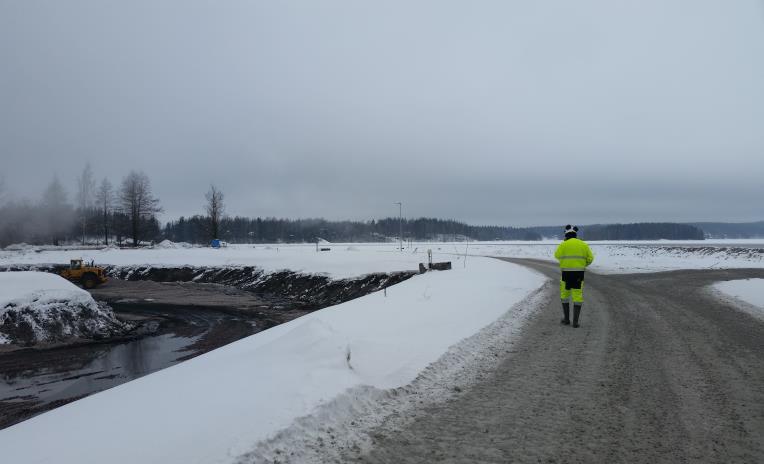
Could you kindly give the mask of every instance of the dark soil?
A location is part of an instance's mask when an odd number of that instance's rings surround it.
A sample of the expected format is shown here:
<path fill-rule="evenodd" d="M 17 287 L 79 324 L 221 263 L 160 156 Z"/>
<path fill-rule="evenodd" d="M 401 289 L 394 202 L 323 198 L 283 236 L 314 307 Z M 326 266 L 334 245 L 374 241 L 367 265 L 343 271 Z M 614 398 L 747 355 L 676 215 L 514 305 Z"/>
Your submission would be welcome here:
<path fill-rule="evenodd" d="M 266 300 L 277 299 L 288 299 L 292 306 L 299 305 L 306 309 L 316 309 L 338 304 L 367 294 L 401 282 L 417 274 L 417 271 L 370 274 L 356 278 L 335 280 L 327 276 L 311 274 L 302 274 L 289 271 L 266 273 L 258 268 L 249 266 L 213 268 L 195 267 L 180 267 L 172 268 L 142 266 L 138 267 L 117 267 L 107 268 L 108 274 L 122 280 L 135 281 L 213 283 L 248 291 Z"/>

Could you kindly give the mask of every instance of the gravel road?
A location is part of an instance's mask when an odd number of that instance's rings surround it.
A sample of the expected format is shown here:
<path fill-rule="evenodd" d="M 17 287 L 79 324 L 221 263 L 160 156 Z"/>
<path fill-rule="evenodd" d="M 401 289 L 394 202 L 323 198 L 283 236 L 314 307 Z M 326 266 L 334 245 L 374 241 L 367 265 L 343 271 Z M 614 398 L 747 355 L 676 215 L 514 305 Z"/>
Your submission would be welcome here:
<path fill-rule="evenodd" d="M 764 277 L 764 269 L 686 271 L 630 275 L 607 275 L 587 274 L 581 328 L 559 325 L 561 311 L 557 294 L 550 293 L 543 308 L 527 326 L 522 337 L 491 374 L 449 401 L 421 408 L 400 427 L 383 426 L 374 432 L 374 446 L 369 452 L 352 458 L 352 462 L 379 463 L 469 462 L 494 463 L 764 463 L 764 321 L 715 298 L 704 288 L 715 281 L 741 278 Z M 557 270 L 548 262 L 507 259 L 533 268 L 557 280 Z"/>

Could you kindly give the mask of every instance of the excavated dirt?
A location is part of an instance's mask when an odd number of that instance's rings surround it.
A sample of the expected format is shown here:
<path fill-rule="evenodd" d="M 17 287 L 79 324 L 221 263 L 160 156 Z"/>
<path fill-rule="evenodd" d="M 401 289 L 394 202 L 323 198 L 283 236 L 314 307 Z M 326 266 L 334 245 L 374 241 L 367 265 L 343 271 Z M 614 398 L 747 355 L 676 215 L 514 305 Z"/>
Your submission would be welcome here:
<path fill-rule="evenodd" d="M 292 305 L 299 305 L 306 309 L 316 309 L 341 303 L 404 281 L 417 274 L 416 271 L 385 273 L 375 273 L 351 279 L 333 279 L 329 276 L 312 274 L 303 274 L 287 271 L 267 273 L 256 267 L 247 266 L 211 268 L 197 267 L 177 267 L 173 268 L 144 266 L 107 267 L 108 274 L 121 280 L 136 281 L 212 283 L 249 291 L 264 299 L 288 299 Z"/>
<path fill-rule="evenodd" d="M 560 325 L 561 311 L 557 293 L 550 291 L 543 309 L 528 323 L 521 339 L 512 347 L 512 352 L 499 359 L 494 370 L 471 387 L 459 391 L 457 398 L 425 407 L 406 417 L 393 416 L 372 434 L 374 445 L 368 453 L 347 452 L 342 462 L 387 463 L 447 462 L 451 463 L 764 463 L 764 321 L 715 298 L 705 288 L 717 280 L 764 277 L 764 269 L 742 270 L 682 271 L 632 275 L 587 275 L 581 329 Z M 557 270 L 547 263 L 524 260 L 510 260 L 536 269 L 557 280 Z"/>

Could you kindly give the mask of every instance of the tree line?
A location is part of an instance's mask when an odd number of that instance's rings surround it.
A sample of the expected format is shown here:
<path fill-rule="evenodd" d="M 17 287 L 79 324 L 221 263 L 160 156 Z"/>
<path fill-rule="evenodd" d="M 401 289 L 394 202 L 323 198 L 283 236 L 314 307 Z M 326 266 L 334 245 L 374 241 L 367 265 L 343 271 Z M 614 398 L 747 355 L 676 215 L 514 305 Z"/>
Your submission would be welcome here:
<path fill-rule="evenodd" d="M 218 220 L 218 235 L 212 235 L 213 225 L 210 214 L 183 217 L 167 223 L 163 230 L 163 236 L 171 241 L 200 244 L 207 243 L 212 237 L 235 243 L 314 242 L 320 239 L 332 242 L 379 242 L 399 238 L 399 218 L 393 218 L 365 221 L 330 221 L 323 219 L 286 219 L 270 217 L 265 218 L 223 217 Z M 475 240 L 540 240 L 541 236 L 536 232 L 526 229 L 497 226 L 473 226 L 453 220 L 445 220 L 433 218 L 402 219 L 403 240 L 456 241 L 468 239 Z"/>
<path fill-rule="evenodd" d="M 594 225 L 581 228 L 581 235 L 583 239 L 592 241 L 603 240 L 657 240 L 661 239 L 674 240 L 704 240 L 704 232 L 699 228 L 689 224 L 667 223 L 635 223 L 631 224 Z"/>

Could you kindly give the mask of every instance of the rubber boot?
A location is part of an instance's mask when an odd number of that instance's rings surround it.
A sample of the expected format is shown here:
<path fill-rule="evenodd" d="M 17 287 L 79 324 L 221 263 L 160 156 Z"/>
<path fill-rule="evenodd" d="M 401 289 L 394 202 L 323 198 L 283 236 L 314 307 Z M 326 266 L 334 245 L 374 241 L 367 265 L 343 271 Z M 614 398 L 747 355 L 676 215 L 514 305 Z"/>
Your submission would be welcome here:
<path fill-rule="evenodd" d="M 573 313 L 573 327 L 578 329 L 579 325 L 579 319 L 582 306 L 582 305 L 578 304 L 574 304 Z"/>
<path fill-rule="evenodd" d="M 565 325 L 570 325 L 570 303 L 566 302 L 562 303 L 564 318 L 560 322 Z"/>

